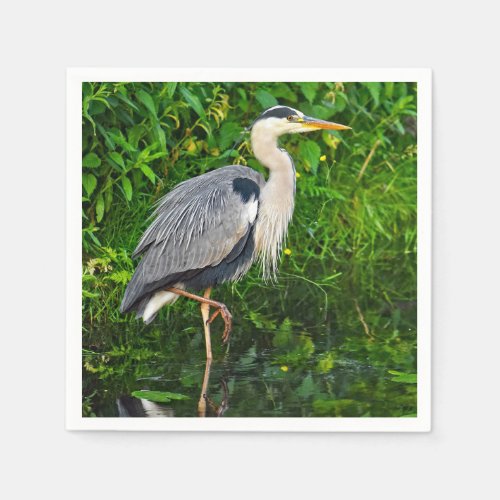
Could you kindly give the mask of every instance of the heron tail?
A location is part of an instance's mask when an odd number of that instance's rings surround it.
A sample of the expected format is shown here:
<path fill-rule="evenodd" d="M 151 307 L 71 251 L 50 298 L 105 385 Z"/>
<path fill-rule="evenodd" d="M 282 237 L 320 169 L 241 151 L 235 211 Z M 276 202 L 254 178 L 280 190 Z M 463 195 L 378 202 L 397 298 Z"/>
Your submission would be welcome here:
<path fill-rule="evenodd" d="M 137 303 L 134 308 L 136 311 L 136 319 L 142 318 L 145 324 L 149 324 L 154 320 L 162 306 L 173 304 L 180 296 L 176 294 L 168 291 L 158 291 L 145 297 Z"/>

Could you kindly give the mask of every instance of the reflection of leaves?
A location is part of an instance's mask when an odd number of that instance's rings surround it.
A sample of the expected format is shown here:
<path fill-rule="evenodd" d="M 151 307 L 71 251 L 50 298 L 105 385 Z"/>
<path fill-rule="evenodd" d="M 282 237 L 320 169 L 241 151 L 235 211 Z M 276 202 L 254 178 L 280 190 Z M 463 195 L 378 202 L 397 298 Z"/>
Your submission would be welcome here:
<path fill-rule="evenodd" d="M 292 326 L 291 322 L 289 318 L 285 318 L 285 319 L 280 326 L 278 331 L 275 335 L 273 339 L 273 345 L 277 347 L 293 347 L 296 341 L 296 337 L 294 335 L 292 331 Z"/>
<path fill-rule="evenodd" d="M 182 370 L 180 380 L 181 385 L 185 388 L 195 387 L 199 384 L 200 374 L 199 374 L 195 372 L 189 371 L 188 372 L 189 368 L 184 369 L 186 370 Z"/>
<path fill-rule="evenodd" d="M 319 357 L 317 364 L 317 371 L 324 374 L 329 372 L 329 371 L 333 369 L 334 365 L 334 354 L 332 351 L 328 351 L 330 352 L 325 353 Z"/>
<path fill-rule="evenodd" d="M 309 357 L 314 351 L 314 344 L 309 335 L 302 333 L 297 335 L 292 328 L 293 325 L 289 318 L 284 319 L 273 339 L 273 345 L 280 349 L 290 351 L 280 358 L 284 364 L 288 360 L 298 360 L 298 358 L 302 356 Z"/>
<path fill-rule="evenodd" d="M 303 335 L 297 336 L 297 344 L 295 348 L 291 349 L 287 352 L 280 354 L 276 354 L 276 362 L 279 364 L 298 365 L 306 362 L 311 357 L 314 352 L 314 344 L 310 337 Z"/>
<path fill-rule="evenodd" d="M 391 375 L 395 375 L 390 379 L 394 382 L 404 383 L 411 384 L 416 384 L 417 382 L 417 374 L 413 373 L 405 373 L 393 370 L 388 370 L 388 371 Z"/>
<path fill-rule="evenodd" d="M 302 398 L 306 398 L 312 396 L 317 390 L 316 386 L 312 377 L 309 373 L 304 379 L 301 384 L 298 388 L 296 392 L 298 396 Z"/>
<path fill-rule="evenodd" d="M 269 365 L 265 367 L 263 374 L 266 379 L 275 380 L 282 380 L 286 378 L 288 374 L 282 370 L 280 366 L 270 365 Z"/>
<path fill-rule="evenodd" d="M 359 416 L 362 410 L 363 406 L 361 403 L 350 399 L 336 399 L 334 400 L 315 400 L 313 403 L 313 412 L 314 416 L 332 416 L 336 417 L 349 416 Z"/>
<path fill-rule="evenodd" d="M 249 366 L 255 363 L 257 355 L 256 354 L 256 350 L 255 346 L 252 346 L 246 353 L 246 354 L 239 358 L 239 360 L 238 364 L 244 366 Z"/>
<path fill-rule="evenodd" d="M 140 399 L 144 399 L 155 402 L 162 403 L 166 403 L 172 400 L 182 400 L 191 399 L 187 396 L 182 394 L 169 392 L 157 391 L 141 390 L 132 392 L 132 396 Z"/>
<path fill-rule="evenodd" d="M 279 352 L 276 357 L 276 361 L 281 364 L 288 365 L 288 364 L 295 365 L 305 361 L 310 358 L 313 353 L 315 348 L 312 340 L 307 334 L 296 334 L 293 330 L 293 325 L 289 318 L 285 318 L 273 338 L 273 345 L 278 348 Z"/>

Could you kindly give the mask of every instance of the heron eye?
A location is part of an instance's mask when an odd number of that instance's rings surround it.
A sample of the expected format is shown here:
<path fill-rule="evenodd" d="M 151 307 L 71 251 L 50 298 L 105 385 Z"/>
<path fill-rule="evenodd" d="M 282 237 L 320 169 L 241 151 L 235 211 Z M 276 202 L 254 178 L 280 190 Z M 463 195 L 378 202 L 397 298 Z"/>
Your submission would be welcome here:
<path fill-rule="evenodd" d="M 294 116 L 293 115 L 289 115 L 287 118 L 288 121 L 292 121 L 294 120 Z"/>

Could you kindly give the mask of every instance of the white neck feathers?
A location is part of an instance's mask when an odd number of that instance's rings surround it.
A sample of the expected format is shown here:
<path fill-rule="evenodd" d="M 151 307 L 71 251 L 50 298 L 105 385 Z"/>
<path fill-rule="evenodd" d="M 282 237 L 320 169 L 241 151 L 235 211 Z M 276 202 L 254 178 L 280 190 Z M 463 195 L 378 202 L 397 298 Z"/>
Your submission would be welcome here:
<path fill-rule="evenodd" d="M 294 207 L 295 183 L 295 170 L 291 159 L 287 152 L 278 148 L 278 137 L 267 128 L 264 119 L 261 125 L 258 121 L 252 129 L 251 141 L 254 153 L 259 162 L 268 168 L 270 172 L 268 180 L 260 195 L 258 216 L 255 229 L 256 248 L 262 265 L 262 272 L 265 279 L 274 279 L 276 275 L 284 241 L 287 233 L 287 229 L 293 213 Z"/>

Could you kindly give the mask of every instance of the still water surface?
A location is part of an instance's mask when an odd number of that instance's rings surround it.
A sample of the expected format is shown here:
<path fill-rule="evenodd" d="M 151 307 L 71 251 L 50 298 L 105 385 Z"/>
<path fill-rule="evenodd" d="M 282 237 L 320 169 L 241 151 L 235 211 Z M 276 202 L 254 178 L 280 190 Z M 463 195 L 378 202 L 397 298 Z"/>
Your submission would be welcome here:
<path fill-rule="evenodd" d="M 186 310 L 172 308 L 168 315 L 154 325 L 144 326 L 137 322 L 94 326 L 85 332 L 83 359 L 84 387 L 83 414 L 87 416 L 108 417 L 218 417 L 416 417 L 416 306 L 413 301 L 388 306 L 382 302 L 374 301 L 363 307 L 351 300 L 345 305 L 329 307 L 326 312 L 317 307 L 302 307 L 275 315 L 243 309 L 236 311 L 234 328 L 229 347 L 220 345 L 222 322 L 216 320 L 212 326 L 214 357 L 210 367 L 206 365 L 203 335 L 197 308 Z M 164 402 L 152 401 L 159 397 L 168 399 Z M 364 324 L 370 327 L 368 334 Z"/>

